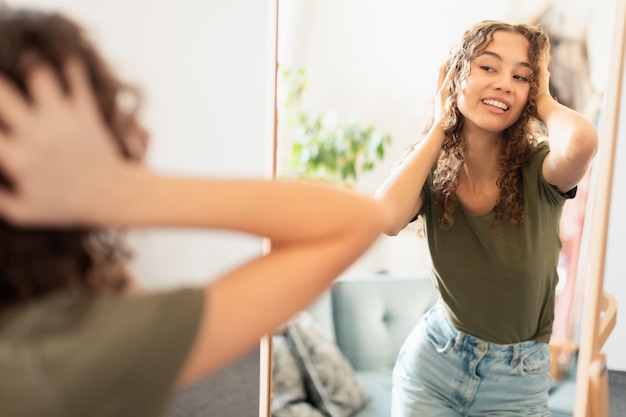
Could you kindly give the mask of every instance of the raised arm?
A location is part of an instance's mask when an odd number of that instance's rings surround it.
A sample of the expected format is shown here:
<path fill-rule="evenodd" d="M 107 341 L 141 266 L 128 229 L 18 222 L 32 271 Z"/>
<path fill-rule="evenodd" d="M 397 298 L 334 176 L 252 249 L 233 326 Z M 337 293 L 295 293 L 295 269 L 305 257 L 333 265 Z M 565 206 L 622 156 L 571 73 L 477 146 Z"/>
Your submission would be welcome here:
<path fill-rule="evenodd" d="M 553 99 L 548 90 L 549 80 L 548 64 L 549 60 L 549 54 L 547 50 L 540 64 L 541 71 L 537 104 L 538 118 L 544 122 L 548 130 L 550 152 L 543 163 L 543 175 L 546 181 L 556 187 L 564 193 L 576 186 L 586 173 L 597 150 L 598 142 L 597 132 L 592 123 L 579 113 L 559 103 Z"/>
<path fill-rule="evenodd" d="M 452 75 L 451 71 L 447 71 L 447 63 L 440 68 L 438 84 L 438 90 L 435 102 L 435 113 L 431 129 L 412 150 L 379 188 L 374 197 L 383 204 L 388 214 L 388 221 L 385 226 L 384 233 L 391 236 L 397 235 L 419 211 L 422 205 L 421 192 L 427 177 L 433 165 L 436 161 L 445 139 L 444 133 L 441 124 L 443 109 L 447 96 L 448 85 Z"/>
<path fill-rule="evenodd" d="M 230 273 L 209 287 L 206 293 L 207 305 L 197 343 L 182 376 L 182 381 L 188 381 L 238 356 L 259 342 L 260 337 L 286 321 L 291 316 L 311 303 L 332 281 L 364 252 L 381 232 L 383 223 L 381 206 L 370 198 L 330 188 L 290 182 L 236 182 L 212 184 L 211 191 L 204 189 L 205 196 L 218 196 L 222 192 L 227 194 L 216 207 L 211 207 L 209 216 L 198 208 L 197 219 L 211 219 L 216 225 L 245 231 L 272 238 L 273 248 L 269 255 L 254 260 Z M 245 202 L 238 196 L 245 196 Z M 209 202 L 205 206 L 214 206 Z"/>
<path fill-rule="evenodd" d="M 290 182 L 188 178 L 159 175 L 121 157 L 98 115 L 82 66 L 73 61 L 68 67 L 71 95 L 63 94 L 50 70 L 43 66 L 32 73 L 30 87 L 35 102 L 31 106 L 6 82 L 0 79 L 0 113 L 10 129 L 0 131 L 0 169 L 13 187 L 0 189 L 0 216 L 17 225 L 56 227 L 76 226 L 168 226 L 230 229 L 266 237 L 275 242 L 275 249 L 227 274 L 208 286 L 205 292 L 206 305 L 194 345 L 178 381 L 187 383 L 207 374 L 249 350 L 266 334 L 312 301 L 377 238 L 382 229 L 383 211 L 379 203 L 368 197 L 324 186 Z"/>

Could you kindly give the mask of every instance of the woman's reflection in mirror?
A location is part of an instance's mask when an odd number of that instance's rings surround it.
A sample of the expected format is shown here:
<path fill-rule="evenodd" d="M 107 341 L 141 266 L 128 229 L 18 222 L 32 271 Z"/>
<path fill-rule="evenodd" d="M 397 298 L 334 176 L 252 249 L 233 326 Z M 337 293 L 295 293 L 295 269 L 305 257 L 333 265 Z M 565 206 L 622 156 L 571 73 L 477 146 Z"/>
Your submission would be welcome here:
<path fill-rule="evenodd" d="M 415 326 L 400 352 L 393 372 L 392 417 L 424 416 L 549 415 L 550 355 L 548 345 L 552 330 L 560 248 L 559 225 L 563 204 L 576 195 L 577 185 L 587 172 L 597 148 L 597 134 L 593 124 L 577 112 L 557 102 L 549 93 L 550 42 L 545 29 L 530 25 L 513 25 L 497 21 L 481 21 L 467 30 L 440 70 L 432 124 L 375 194 L 390 214 L 385 234 L 395 235 L 412 221 L 419 219 L 430 250 L 433 277 L 441 299 Z M 535 125 L 544 125 L 548 137 L 538 137 Z"/>

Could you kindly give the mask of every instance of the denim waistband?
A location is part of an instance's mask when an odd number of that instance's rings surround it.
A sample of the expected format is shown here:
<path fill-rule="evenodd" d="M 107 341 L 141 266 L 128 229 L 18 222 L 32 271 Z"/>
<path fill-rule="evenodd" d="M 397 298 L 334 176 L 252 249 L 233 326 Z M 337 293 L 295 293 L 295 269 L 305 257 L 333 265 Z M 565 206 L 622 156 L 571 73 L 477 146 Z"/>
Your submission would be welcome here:
<path fill-rule="evenodd" d="M 462 349 L 475 351 L 476 350 L 483 351 L 485 356 L 490 357 L 507 359 L 506 358 L 514 359 L 534 353 L 539 349 L 545 348 L 547 345 L 541 342 L 529 341 L 510 344 L 499 344 L 486 341 L 457 329 L 451 324 L 446 315 L 445 309 L 441 301 L 438 301 L 432 309 L 432 313 L 441 326 L 446 329 L 450 337 L 454 339 L 454 344 L 457 349 Z"/>

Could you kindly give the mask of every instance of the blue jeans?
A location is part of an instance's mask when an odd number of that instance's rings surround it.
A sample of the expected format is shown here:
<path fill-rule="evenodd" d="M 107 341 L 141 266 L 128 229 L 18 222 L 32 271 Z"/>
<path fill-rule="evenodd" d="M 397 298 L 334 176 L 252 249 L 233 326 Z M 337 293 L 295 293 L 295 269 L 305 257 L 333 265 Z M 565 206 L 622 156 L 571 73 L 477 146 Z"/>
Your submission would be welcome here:
<path fill-rule="evenodd" d="M 546 343 L 526 342 L 507 345 L 493 344 L 456 330 L 447 319 L 442 304 L 438 303 L 427 312 L 405 341 L 394 368 L 392 394 L 392 417 L 524 416 L 551 416 L 547 405 L 550 383 L 550 352 Z"/>

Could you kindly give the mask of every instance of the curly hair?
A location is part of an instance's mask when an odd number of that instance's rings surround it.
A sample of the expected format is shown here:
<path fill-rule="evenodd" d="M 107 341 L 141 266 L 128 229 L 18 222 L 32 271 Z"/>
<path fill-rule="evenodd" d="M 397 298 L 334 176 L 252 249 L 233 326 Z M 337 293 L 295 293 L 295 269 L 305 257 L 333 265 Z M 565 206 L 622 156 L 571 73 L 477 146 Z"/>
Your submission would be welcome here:
<path fill-rule="evenodd" d="M 124 263 L 131 255 L 124 243 L 120 232 L 85 228 L 77 229 L 29 229 L 12 226 L 0 220 L 0 311 L 60 290 L 93 294 L 103 291 L 119 293 L 129 285 Z M 140 95 L 137 89 L 119 81 L 92 44 L 83 29 L 66 17 L 56 13 L 0 7 L 0 71 L 29 99 L 27 75 L 36 63 L 44 62 L 50 65 L 67 93 L 69 86 L 63 71 L 64 64 L 69 57 L 79 57 L 84 63 L 104 120 L 110 129 L 122 155 L 130 159 L 140 159 L 143 155 L 130 140 L 139 128 L 136 117 L 139 110 Z M 10 182 L 2 175 L 2 186 L 10 186 Z M 131 103 L 129 97 L 135 98 Z"/>
<path fill-rule="evenodd" d="M 462 135 L 464 118 L 457 105 L 461 82 L 469 75 L 471 61 L 488 47 L 493 39 L 495 32 L 504 31 L 521 34 L 528 42 L 528 56 L 533 69 L 527 103 L 518 120 L 502 133 L 502 153 L 499 159 L 499 165 L 503 175 L 496 181 L 500 191 L 494 210 L 495 218 L 491 228 L 495 231 L 503 220 L 505 213 L 509 214 L 510 221 L 514 224 L 522 223 L 526 216 L 522 202 L 522 183 L 521 172 L 530 150 L 537 145 L 537 139 L 534 133 L 533 123 L 537 116 L 536 100 L 538 88 L 538 61 L 549 46 L 549 40 L 547 34 L 542 28 L 523 24 L 513 25 L 497 21 L 487 20 L 476 24 L 465 32 L 461 42 L 450 53 L 448 64 L 456 70 L 449 88 L 449 92 L 443 124 L 443 128 L 446 138 L 436 164 L 433 177 L 434 202 L 444 208 L 438 222 L 448 228 L 454 221 L 453 214 L 458 204 L 455 192 L 459 183 L 461 169 L 464 164 L 465 143 Z"/>

